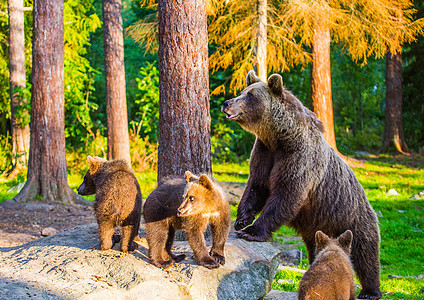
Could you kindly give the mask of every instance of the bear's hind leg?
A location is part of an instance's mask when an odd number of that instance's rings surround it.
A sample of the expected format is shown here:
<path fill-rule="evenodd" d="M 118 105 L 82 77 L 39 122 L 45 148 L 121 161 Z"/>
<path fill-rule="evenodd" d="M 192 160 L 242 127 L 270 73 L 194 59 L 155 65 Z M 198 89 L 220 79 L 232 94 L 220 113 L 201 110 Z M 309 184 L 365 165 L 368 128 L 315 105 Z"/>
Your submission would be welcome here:
<path fill-rule="evenodd" d="M 153 265 L 162 268 L 166 268 L 170 266 L 174 261 L 165 249 L 168 236 L 169 227 L 168 222 L 164 221 L 159 221 L 157 222 L 147 223 L 146 226 L 147 239 L 149 247 L 149 251 L 148 252 L 149 258 Z"/>
<path fill-rule="evenodd" d="M 170 225 L 167 239 L 165 248 L 170 257 L 176 262 L 180 262 L 186 258 L 186 255 L 184 254 L 176 255 L 172 253 L 172 247 L 175 235 L 175 228 L 171 225 Z"/>
<path fill-rule="evenodd" d="M 355 237 L 353 241 L 351 253 L 352 263 L 363 288 L 358 296 L 359 299 L 371 299 L 375 300 L 381 298 L 382 294 L 380 290 L 380 276 L 379 253 L 379 245 L 378 241 L 373 240 L 361 241 L 359 232 Z M 375 236 L 379 236 L 377 232 Z"/>
<path fill-rule="evenodd" d="M 114 227 L 114 223 L 112 221 L 108 220 L 103 220 L 99 221 L 99 230 L 100 246 L 100 250 L 107 250 L 111 249 L 113 242 Z"/>
<path fill-rule="evenodd" d="M 121 237 L 121 251 L 123 252 L 134 251 L 137 247 L 136 242 L 135 244 L 134 239 L 138 233 L 137 226 L 133 225 L 127 225 L 125 226 L 121 226 L 121 232 L 122 230 Z"/>

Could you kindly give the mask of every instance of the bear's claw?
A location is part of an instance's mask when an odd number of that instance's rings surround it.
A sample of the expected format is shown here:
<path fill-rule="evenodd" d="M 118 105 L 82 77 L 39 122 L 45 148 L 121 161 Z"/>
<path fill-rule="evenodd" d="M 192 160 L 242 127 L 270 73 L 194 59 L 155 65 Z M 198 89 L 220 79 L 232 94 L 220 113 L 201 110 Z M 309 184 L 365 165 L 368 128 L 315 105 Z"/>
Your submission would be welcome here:
<path fill-rule="evenodd" d="M 254 217 L 248 217 L 241 219 L 237 219 L 235 223 L 234 227 L 236 230 L 240 230 L 246 227 L 252 223 L 254 219 Z"/>

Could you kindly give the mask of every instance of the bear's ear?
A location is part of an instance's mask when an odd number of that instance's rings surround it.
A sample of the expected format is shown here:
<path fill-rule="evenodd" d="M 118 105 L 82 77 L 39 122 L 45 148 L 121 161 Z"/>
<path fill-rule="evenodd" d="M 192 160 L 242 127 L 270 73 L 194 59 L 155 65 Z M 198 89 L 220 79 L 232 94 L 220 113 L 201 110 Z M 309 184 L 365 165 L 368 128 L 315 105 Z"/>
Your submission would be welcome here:
<path fill-rule="evenodd" d="M 187 183 L 188 183 L 194 180 L 198 180 L 200 178 L 194 175 L 189 171 L 186 171 L 185 174 L 185 178 Z"/>
<path fill-rule="evenodd" d="M 103 158 L 97 157 L 87 156 L 87 160 L 89 164 L 89 172 L 91 175 L 95 174 L 98 170 L 101 164 L 101 163 L 106 160 L 101 159 Z"/>
<path fill-rule="evenodd" d="M 272 74 L 268 79 L 268 85 L 272 92 L 276 95 L 281 95 L 283 91 L 283 80 L 280 74 Z"/>
<path fill-rule="evenodd" d="M 353 238 L 353 234 L 350 230 L 346 230 L 343 234 L 338 237 L 338 241 L 342 247 L 342 248 L 346 249 L 350 249 Z"/>
<path fill-rule="evenodd" d="M 255 83 L 260 82 L 260 78 L 257 76 L 256 75 L 254 70 L 250 70 L 247 75 L 246 78 L 246 86 L 250 86 L 250 85 Z"/>
<path fill-rule="evenodd" d="M 321 231 L 317 231 L 315 235 L 315 240 L 317 248 L 322 248 L 326 246 L 329 242 L 329 237 Z"/>
<path fill-rule="evenodd" d="M 199 177 L 199 184 L 206 188 L 210 190 L 212 190 L 213 186 L 212 182 L 211 181 L 207 175 L 203 174 Z"/>

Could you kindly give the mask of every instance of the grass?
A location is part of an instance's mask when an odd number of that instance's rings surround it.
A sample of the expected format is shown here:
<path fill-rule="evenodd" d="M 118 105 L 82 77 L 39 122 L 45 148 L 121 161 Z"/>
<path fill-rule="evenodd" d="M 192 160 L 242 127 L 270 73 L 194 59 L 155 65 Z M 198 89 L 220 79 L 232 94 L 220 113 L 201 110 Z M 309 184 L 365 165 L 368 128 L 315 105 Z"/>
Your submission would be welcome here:
<path fill-rule="evenodd" d="M 424 190 L 424 157 L 417 156 L 411 157 L 399 157 L 381 156 L 377 158 L 370 158 L 364 166 L 352 168 L 363 186 L 374 209 L 378 212 L 379 216 L 381 239 L 381 252 L 380 256 L 381 268 L 381 287 L 384 299 L 424 299 L 424 279 L 417 279 L 411 277 L 424 273 L 424 200 L 411 200 L 410 196 Z M 247 181 L 249 171 L 248 162 L 238 164 L 213 164 L 215 178 L 220 181 L 241 182 Z M 277 273 L 273 283 L 273 288 L 289 291 L 297 291 L 301 276 L 296 272 L 284 270 Z M 156 186 L 156 172 L 147 172 L 136 174 L 142 190 L 144 199 Z M 9 188 L 25 180 L 23 176 L 10 181 L 0 177 L 0 201 L 11 198 L 16 194 L 6 192 Z M 293 229 L 283 226 L 274 235 L 275 240 L 286 243 L 294 243 L 290 238 L 296 234 Z M 82 181 L 83 174 L 71 174 L 68 178 L 70 186 L 75 190 Z M 307 258 L 304 258 L 296 268 L 308 269 Z M 291 279 L 294 283 L 277 284 L 278 279 Z M 391 189 L 395 189 L 399 195 L 395 196 L 390 196 L 386 193 Z M 230 211 L 235 219 L 237 208 L 233 206 Z M 389 279 L 387 275 L 398 275 L 402 278 Z M 305 246 L 301 243 L 298 247 L 306 253 Z M 94 200 L 93 196 L 89 196 L 88 200 Z"/>

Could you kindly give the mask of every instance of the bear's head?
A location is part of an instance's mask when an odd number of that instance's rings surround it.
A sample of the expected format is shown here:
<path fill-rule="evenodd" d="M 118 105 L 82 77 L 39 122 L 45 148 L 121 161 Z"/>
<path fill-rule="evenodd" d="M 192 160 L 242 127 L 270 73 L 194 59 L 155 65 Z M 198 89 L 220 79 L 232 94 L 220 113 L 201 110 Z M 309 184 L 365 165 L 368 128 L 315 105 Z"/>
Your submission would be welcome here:
<path fill-rule="evenodd" d="M 284 88 L 281 75 L 277 74 L 271 75 L 268 79 L 268 83 L 261 82 L 253 70 L 248 72 L 246 79 L 246 83 L 247 87 L 242 91 L 238 97 L 224 101 L 221 110 L 227 115 L 227 119 L 238 122 L 244 129 L 253 133 L 263 142 L 269 144 L 276 144 L 278 140 L 283 140 L 287 143 L 289 139 L 293 140 L 312 129 L 317 132 L 323 132 L 324 130 L 321 122 L 317 119 L 315 114 L 304 106 L 291 92 Z"/>
<path fill-rule="evenodd" d="M 224 101 L 221 111 L 227 114 L 227 119 L 238 122 L 243 128 L 255 134 L 257 133 L 257 127 L 262 125 L 265 118 L 269 118 L 271 111 L 271 105 L 273 101 L 281 102 L 283 87 L 282 77 L 280 75 L 276 74 L 271 75 L 268 80 L 268 84 L 260 81 L 253 70 L 247 74 L 246 81 L 247 87 L 242 91 L 238 97 Z"/>
<path fill-rule="evenodd" d="M 353 238 L 353 233 L 349 230 L 347 230 L 336 239 L 333 239 L 328 236 L 321 231 L 317 231 L 315 234 L 316 250 L 316 254 L 317 254 L 323 250 L 323 249 L 331 247 L 338 247 L 342 249 L 348 256 L 350 255 L 350 251 Z"/>
<path fill-rule="evenodd" d="M 96 193 L 96 187 L 94 178 L 99 171 L 107 161 L 106 160 L 96 156 L 97 157 L 88 156 L 87 159 L 89 165 L 89 169 L 85 175 L 84 178 L 83 182 L 77 189 L 78 194 L 83 195 L 91 195 Z"/>
<path fill-rule="evenodd" d="M 208 213 L 210 210 L 210 206 L 213 205 L 214 197 L 214 191 L 215 187 L 211 180 L 207 175 L 203 174 L 199 177 L 193 175 L 191 172 L 187 171 L 185 175 L 186 180 L 187 184 L 183 197 L 184 199 L 177 211 L 177 216 L 181 217 L 185 217 L 202 213 Z"/>

